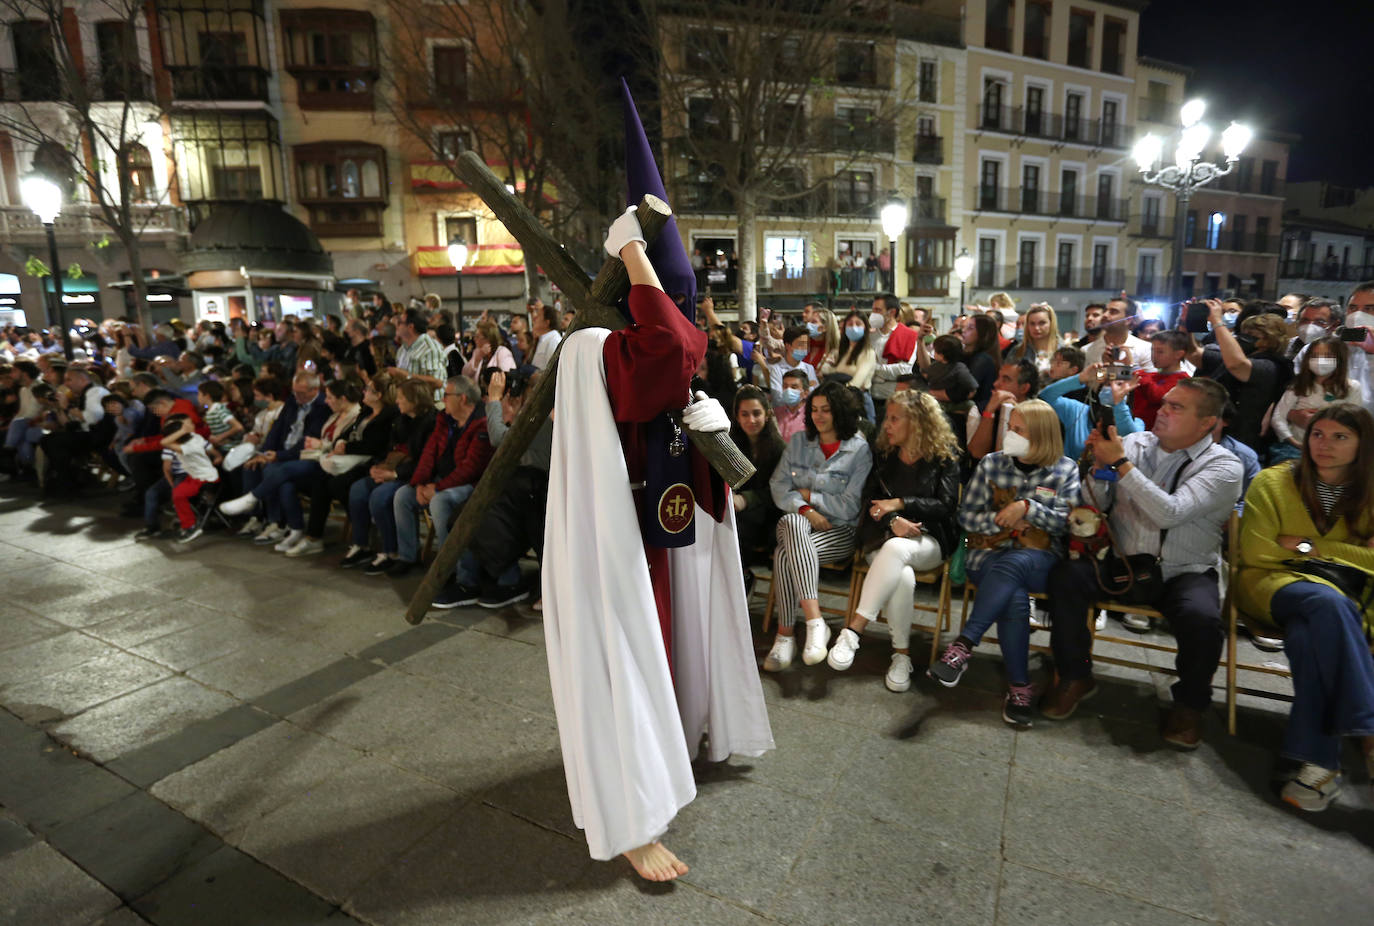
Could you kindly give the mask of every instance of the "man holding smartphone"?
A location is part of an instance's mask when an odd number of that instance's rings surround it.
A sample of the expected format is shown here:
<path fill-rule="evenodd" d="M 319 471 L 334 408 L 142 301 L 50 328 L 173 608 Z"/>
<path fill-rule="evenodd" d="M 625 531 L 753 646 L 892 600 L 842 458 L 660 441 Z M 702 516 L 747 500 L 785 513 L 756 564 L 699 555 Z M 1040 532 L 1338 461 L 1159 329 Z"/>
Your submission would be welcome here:
<path fill-rule="evenodd" d="M 1127 374 L 1139 371 L 1154 371 L 1151 344 L 1131 334 L 1130 330 L 1138 311 L 1138 304 L 1123 293 L 1108 301 L 1101 323 L 1102 336 L 1084 348 L 1086 362 L 1091 365 L 1101 363 L 1118 365 Z"/>

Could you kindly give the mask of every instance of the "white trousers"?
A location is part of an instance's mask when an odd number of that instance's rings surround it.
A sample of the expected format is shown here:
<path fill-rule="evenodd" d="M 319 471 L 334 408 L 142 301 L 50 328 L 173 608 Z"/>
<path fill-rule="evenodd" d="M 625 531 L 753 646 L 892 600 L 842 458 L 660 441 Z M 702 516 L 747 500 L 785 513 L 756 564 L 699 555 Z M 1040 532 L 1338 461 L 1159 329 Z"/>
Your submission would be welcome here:
<path fill-rule="evenodd" d="M 932 537 L 924 534 L 915 538 L 889 538 L 877 552 L 868 555 L 870 568 L 862 587 L 856 613 L 869 621 L 876 619 L 881 608 L 886 617 L 894 649 L 908 649 L 913 611 L 915 573 L 936 569 L 944 559 L 939 543 Z"/>

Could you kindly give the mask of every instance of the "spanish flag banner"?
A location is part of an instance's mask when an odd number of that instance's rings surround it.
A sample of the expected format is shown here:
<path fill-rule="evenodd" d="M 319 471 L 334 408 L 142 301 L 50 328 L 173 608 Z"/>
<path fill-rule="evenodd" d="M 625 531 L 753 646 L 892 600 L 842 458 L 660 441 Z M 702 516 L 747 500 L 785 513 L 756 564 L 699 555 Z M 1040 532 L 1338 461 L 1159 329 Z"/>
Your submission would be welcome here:
<path fill-rule="evenodd" d="M 468 260 L 462 272 L 466 275 L 494 275 L 523 273 L 525 269 L 523 249 L 517 241 L 469 245 Z M 417 248 L 415 255 L 415 265 L 417 276 L 453 276 L 456 271 L 449 258 L 447 246 L 424 246 Z"/>

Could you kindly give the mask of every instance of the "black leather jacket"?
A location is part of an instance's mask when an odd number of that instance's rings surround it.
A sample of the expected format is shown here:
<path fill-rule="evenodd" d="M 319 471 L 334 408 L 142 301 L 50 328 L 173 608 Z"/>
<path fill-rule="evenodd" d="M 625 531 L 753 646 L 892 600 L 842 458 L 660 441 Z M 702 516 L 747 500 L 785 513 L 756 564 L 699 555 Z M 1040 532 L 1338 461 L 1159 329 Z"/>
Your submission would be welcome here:
<path fill-rule="evenodd" d="M 913 465 L 902 462 L 899 453 L 894 450 L 877 458 L 865 484 L 857 540 L 860 550 L 871 552 L 892 536 L 889 526 L 893 518 L 900 517 L 922 525 L 923 531 L 936 539 L 945 558 L 952 554 L 958 537 L 957 515 L 960 471 L 958 460 L 932 461 L 922 460 Z M 903 511 L 887 515 L 880 521 L 874 521 L 868 514 L 871 501 L 899 497 L 904 503 Z"/>

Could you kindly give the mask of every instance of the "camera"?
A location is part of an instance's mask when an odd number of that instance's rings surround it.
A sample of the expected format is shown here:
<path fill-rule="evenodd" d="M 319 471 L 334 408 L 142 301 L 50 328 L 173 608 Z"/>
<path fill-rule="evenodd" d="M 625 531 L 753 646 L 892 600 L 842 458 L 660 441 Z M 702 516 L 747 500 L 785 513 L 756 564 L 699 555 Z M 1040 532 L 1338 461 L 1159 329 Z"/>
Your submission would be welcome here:
<path fill-rule="evenodd" d="M 1199 334 L 1207 332 L 1210 312 L 1206 304 L 1195 299 L 1184 302 L 1184 318 L 1185 330 L 1190 333 Z"/>

